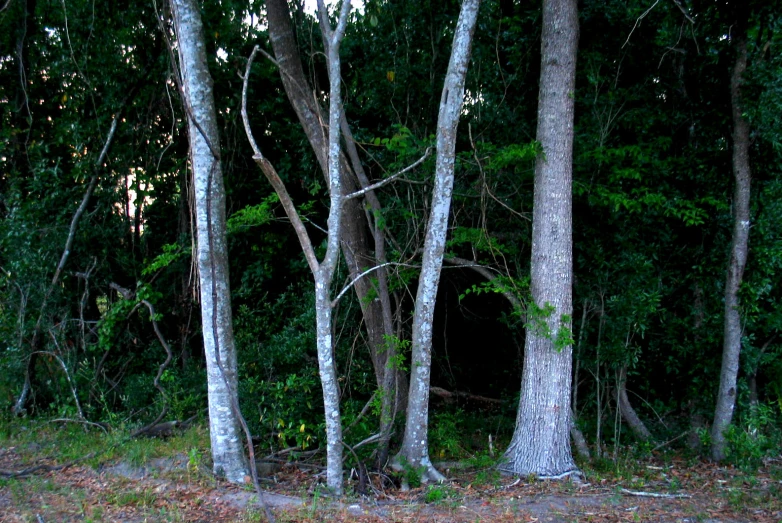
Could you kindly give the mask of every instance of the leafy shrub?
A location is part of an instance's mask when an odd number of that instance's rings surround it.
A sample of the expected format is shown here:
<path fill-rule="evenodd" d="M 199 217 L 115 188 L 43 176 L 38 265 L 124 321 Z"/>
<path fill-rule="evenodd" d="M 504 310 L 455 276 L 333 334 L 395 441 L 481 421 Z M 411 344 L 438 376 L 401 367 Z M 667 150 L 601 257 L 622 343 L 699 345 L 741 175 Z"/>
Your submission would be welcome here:
<path fill-rule="evenodd" d="M 726 438 L 728 443 L 727 452 L 727 459 L 741 469 L 749 471 L 757 469 L 762 463 L 762 459 L 778 452 L 782 442 L 782 431 L 779 425 L 778 414 L 773 405 L 759 404 L 749 409 L 749 414 L 737 425 L 733 425 L 726 431 Z"/>

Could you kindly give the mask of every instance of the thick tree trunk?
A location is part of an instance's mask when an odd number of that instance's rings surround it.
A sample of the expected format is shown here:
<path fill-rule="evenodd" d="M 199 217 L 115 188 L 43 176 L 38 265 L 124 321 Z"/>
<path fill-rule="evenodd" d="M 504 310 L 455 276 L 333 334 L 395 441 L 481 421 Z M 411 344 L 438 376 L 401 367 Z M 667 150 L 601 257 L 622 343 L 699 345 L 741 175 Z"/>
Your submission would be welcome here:
<path fill-rule="evenodd" d="M 739 292 L 747 259 L 750 222 L 750 196 L 751 174 L 749 159 L 750 132 L 749 125 L 742 112 L 741 89 L 742 78 L 747 66 L 746 18 L 734 28 L 736 43 L 736 59 L 731 79 L 731 103 L 734 127 L 733 132 L 733 170 L 735 182 L 733 208 L 734 222 L 730 260 L 726 278 L 724 314 L 724 337 L 719 389 L 712 428 L 712 458 L 718 461 L 724 459 L 726 443 L 724 432 L 731 423 L 736 399 L 736 386 L 741 348 L 742 328 L 741 324 Z"/>
<path fill-rule="evenodd" d="M 244 483 L 248 473 L 248 464 L 244 453 L 237 414 L 233 408 L 237 403 L 237 365 L 232 323 L 225 225 L 225 195 L 219 155 L 219 139 L 213 93 L 213 83 L 208 69 L 202 23 L 199 8 L 195 0 L 172 0 L 172 7 L 177 40 L 188 125 L 190 156 L 194 178 L 197 242 L 197 257 L 199 273 L 203 337 L 207 369 L 210 433 L 214 472 L 234 483 Z"/>
<path fill-rule="evenodd" d="M 400 470 L 404 459 L 408 466 L 424 469 L 422 481 L 441 481 L 445 479 L 433 466 L 428 456 L 428 412 L 431 360 L 432 329 L 437 291 L 443 260 L 453 185 L 457 127 L 463 103 L 465 80 L 470 57 L 472 39 L 481 0 L 464 0 L 455 32 L 450 60 L 442 93 L 437 130 L 437 154 L 431 210 L 427 226 L 413 322 L 411 372 L 405 433 L 402 448 L 394 460 L 394 467 Z"/>
<path fill-rule="evenodd" d="M 564 477 L 577 471 L 570 449 L 572 344 L 563 345 L 562 335 L 570 336 L 572 308 L 572 158 L 575 75 L 578 33 L 577 0 L 543 0 L 542 54 L 537 137 L 544 151 L 538 158 L 535 171 L 531 271 L 531 290 L 533 303 L 528 313 L 524 365 L 520 399 L 515 432 L 499 470 L 524 476 L 532 474 L 542 477 Z"/>

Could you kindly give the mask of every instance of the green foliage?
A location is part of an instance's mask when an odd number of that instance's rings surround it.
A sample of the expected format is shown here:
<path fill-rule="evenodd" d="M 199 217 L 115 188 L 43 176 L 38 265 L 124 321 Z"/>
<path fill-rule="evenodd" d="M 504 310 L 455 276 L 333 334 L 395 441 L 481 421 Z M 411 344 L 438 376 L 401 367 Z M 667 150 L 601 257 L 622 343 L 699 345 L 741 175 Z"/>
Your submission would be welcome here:
<path fill-rule="evenodd" d="M 419 145 L 411 130 L 402 125 L 394 124 L 392 128 L 394 132 L 390 138 L 376 138 L 372 141 L 372 145 L 377 146 L 384 146 L 390 152 L 398 154 L 405 157 L 416 151 Z"/>
<path fill-rule="evenodd" d="M 731 425 L 725 434 L 728 445 L 726 455 L 727 459 L 741 469 L 750 472 L 757 470 L 762 464 L 764 458 L 776 455 L 782 443 L 782 409 L 777 409 L 776 405 L 759 404 L 750 407 L 748 414 L 742 419 Z"/>
<path fill-rule="evenodd" d="M 412 341 L 407 339 L 400 339 L 394 335 L 383 335 L 383 338 L 386 345 L 386 351 L 391 350 L 393 355 L 388 358 L 387 365 L 391 368 L 407 372 L 409 369 L 406 363 L 408 360 L 412 345 Z"/>
<path fill-rule="evenodd" d="M 464 438 L 465 414 L 460 408 L 452 412 L 448 411 L 433 413 L 430 420 L 429 439 L 430 455 L 434 456 L 438 459 L 456 459 L 460 458 L 465 454 L 464 443 Z"/>
<path fill-rule="evenodd" d="M 400 464 L 402 468 L 402 477 L 403 479 L 411 489 L 419 488 L 422 484 L 423 475 L 426 471 L 425 466 L 415 467 L 409 463 L 407 459 L 403 456 L 400 459 Z"/>
<path fill-rule="evenodd" d="M 536 141 L 526 144 L 511 144 L 500 149 L 492 156 L 488 167 L 493 170 L 499 170 L 511 168 L 517 174 L 521 168 L 528 168 L 530 162 L 535 161 L 539 156 L 543 155 L 543 150 L 541 144 Z"/>
<path fill-rule="evenodd" d="M 267 224 L 273 217 L 272 206 L 279 202 L 279 198 L 276 193 L 272 193 L 259 204 L 248 206 L 241 209 L 234 213 L 227 221 L 226 226 L 229 234 L 238 230 Z"/>
<path fill-rule="evenodd" d="M 452 230 L 450 240 L 447 241 L 446 248 L 451 249 L 468 243 L 474 251 L 487 253 L 495 255 L 500 253 L 507 254 L 512 252 L 511 249 L 503 245 L 494 238 L 490 237 L 485 231 L 481 229 L 462 227 L 457 227 Z"/>
<path fill-rule="evenodd" d="M 453 490 L 448 487 L 443 485 L 428 485 L 424 498 L 425 503 L 429 504 L 434 503 L 439 503 L 454 495 L 453 494 Z"/>
<path fill-rule="evenodd" d="M 286 377 L 284 381 L 268 382 L 261 382 L 254 393 L 260 394 L 259 403 L 260 418 L 258 423 L 278 438 L 280 448 L 284 448 L 292 444 L 302 449 L 307 449 L 317 440 L 320 433 L 323 429 L 321 421 L 313 421 L 312 413 L 316 408 L 312 401 L 314 391 L 318 389 L 317 375 L 312 373 L 305 376 L 299 376 L 292 374 Z M 320 416 L 314 418 L 319 420 Z"/>
<path fill-rule="evenodd" d="M 142 269 L 142 276 L 148 276 L 170 266 L 174 262 L 186 256 L 190 256 L 191 255 L 190 251 L 177 244 L 167 244 L 162 246 L 162 253 L 156 257 L 148 266 Z"/>

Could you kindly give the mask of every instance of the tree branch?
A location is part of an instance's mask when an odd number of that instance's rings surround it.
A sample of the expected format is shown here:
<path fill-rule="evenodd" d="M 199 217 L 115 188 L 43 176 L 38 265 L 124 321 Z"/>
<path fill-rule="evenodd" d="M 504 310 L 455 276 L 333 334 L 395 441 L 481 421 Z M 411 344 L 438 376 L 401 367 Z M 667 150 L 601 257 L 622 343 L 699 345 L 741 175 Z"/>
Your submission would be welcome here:
<path fill-rule="evenodd" d="M 424 162 L 431 152 L 431 146 L 425 150 L 424 155 L 412 164 L 391 176 L 348 195 L 344 196 L 344 200 L 347 200 L 362 196 L 369 192 L 379 188 L 393 181 L 402 175 L 412 170 Z"/>
<path fill-rule="evenodd" d="M 298 212 L 284 184 L 273 166 L 263 155 L 252 133 L 247 112 L 247 98 L 248 84 L 251 67 L 259 48 L 256 44 L 248 60 L 243 80 L 241 113 L 246 134 L 254 153 L 253 160 L 257 163 L 277 194 L 286 213 L 294 228 L 309 266 L 313 274 L 320 268 L 309 236 Z"/>

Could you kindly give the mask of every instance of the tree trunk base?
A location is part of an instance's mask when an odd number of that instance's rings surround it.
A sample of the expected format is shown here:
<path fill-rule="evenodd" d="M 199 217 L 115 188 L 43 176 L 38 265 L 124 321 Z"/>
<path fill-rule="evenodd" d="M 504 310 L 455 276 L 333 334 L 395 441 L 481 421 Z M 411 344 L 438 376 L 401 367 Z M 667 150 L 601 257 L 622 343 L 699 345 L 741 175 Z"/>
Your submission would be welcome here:
<path fill-rule="evenodd" d="M 418 466 L 411 465 L 403 456 L 397 455 L 392 461 L 390 465 L 391 469 L 398 473 L 403 474 L 402 479 L 401 491 L 410 491 L 410 481 L 411 477 L 421 475 L 419 480 L 421 484 L 436 483 L 443 483 L 448 479 L 437 470 L 428 458 L 423 458 Z"/>

